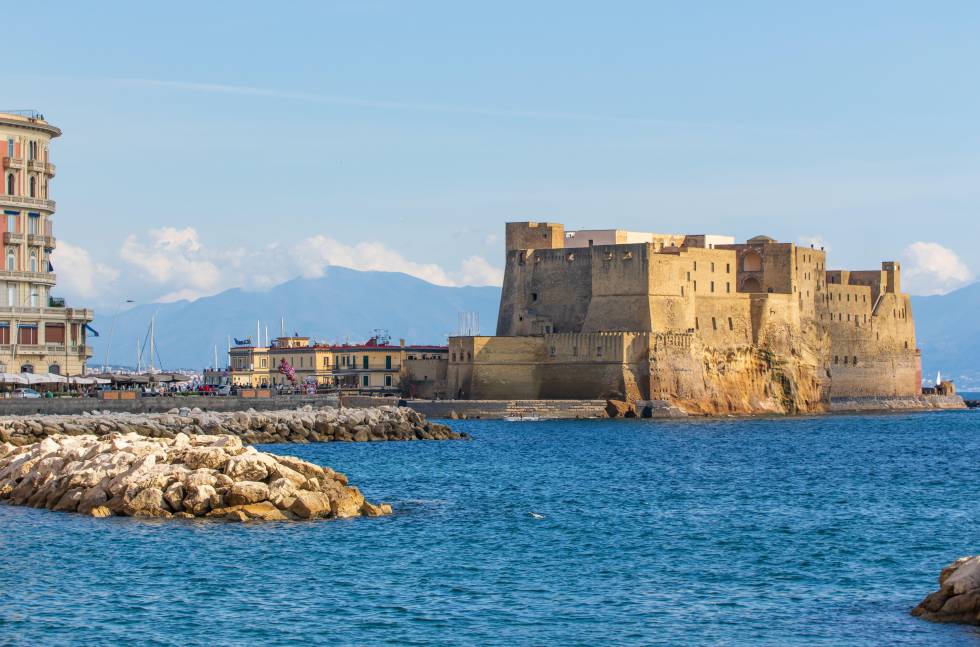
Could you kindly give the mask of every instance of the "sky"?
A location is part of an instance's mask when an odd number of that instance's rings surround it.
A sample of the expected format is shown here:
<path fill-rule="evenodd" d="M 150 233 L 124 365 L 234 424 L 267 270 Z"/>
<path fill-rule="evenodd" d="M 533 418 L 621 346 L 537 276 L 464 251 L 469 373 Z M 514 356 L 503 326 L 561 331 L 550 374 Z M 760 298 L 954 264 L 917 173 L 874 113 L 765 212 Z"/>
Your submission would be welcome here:
<path fill-rule="evenodd" d="M 299 275 L 319 276 L 326 265 L 401 271 L 444 285 L 498 285 L 502 276 L 504 222 L 526 220 L 563 222 L 567 228 L 619 228 L 667 233 L 716 233 L 827 246 L 831 268 L 873 269 L 884 259 L 904 262 L 906 289 L 917 294 L 943 293 L 974 281 L 980 267 L 973 250 L 980 246 L 980 89 L 974 68 L 980 57 L 980 4 L 968 2 L 682 3 L 632 2 L 359 2 L 13 3 L 3 9 L 5 24 L 34 26 L 36 39 L 24 31 L 22 64 L 0 67 L 0 109 L 37 109 L 65 132 L 54 144 L 58 291 L 75 303 L 113 309 L 128 298 L 135 303 L 194 298 L 237 286 L 262 290 Z"/>

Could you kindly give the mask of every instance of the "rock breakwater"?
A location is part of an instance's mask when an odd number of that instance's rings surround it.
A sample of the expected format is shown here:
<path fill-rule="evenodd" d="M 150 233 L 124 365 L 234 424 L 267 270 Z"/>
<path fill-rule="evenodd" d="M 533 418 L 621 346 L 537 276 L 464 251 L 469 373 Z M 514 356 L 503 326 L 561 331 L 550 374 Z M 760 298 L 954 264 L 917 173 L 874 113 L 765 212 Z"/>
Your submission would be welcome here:
<path fill-rule="evenodd" d="M 444 440 L 468 438 L 465 434 L 454 432 L 448 426 L 428 421 L 416 411 L 402 407 L 385 406 L 364 409 L 332 408 L 315 409 L 307 406 L 300 409 L 275 411 L 205 412 L 198 409 L 172 409 L 166 413 L 146 414 L 95 412 L 76 415 L 9 416 L 0 419 L 0 441 L 18 445 L 32 444 L 50 436 L 92 434 L 98 436 L 115 433 L 134 433 L 153 438 L 174 438 L 177 434 L 200 435 L 230 434 L 239 437 L 245 444 L 299 443 L 341 441 Z"/>
<path fill-rule="evenodd" d="M 939 590 L 929 594 L 911 611 L 912 615 L 935 622 L 954 623 L 980 625 L 980 556 L 960 558 L 942 569 L 939 578 Z"/>
<path fill-rule="evenodd" d="M 79 436 L 53 435 L 35 443 L 18 447 L 8 442 L 0 443 L 0 502 L 103 517 L 117 515 L 138 517 L 181 518 L 209 517 L 238 521 L 261 520 L 275 521 L 384 515 L 391 513 L 391 506 L 367 503 L 358 488 L 348 484 L 347 476 L 294 457 L 259 452 L 243 445 L 240 437 L 232 435 L 189 435 L 179 432 L 172 438 L 148 438 L 135 433 Z"/>

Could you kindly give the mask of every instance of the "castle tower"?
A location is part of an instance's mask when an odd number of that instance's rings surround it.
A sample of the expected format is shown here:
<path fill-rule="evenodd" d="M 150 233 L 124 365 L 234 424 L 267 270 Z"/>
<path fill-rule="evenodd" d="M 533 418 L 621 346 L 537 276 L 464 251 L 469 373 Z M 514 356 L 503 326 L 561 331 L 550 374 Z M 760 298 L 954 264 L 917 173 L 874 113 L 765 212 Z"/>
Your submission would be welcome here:
<path fill-rule="evenodd" d="M 56 204 L 50 198 L 50 183 L 55 174 L 55 167 L 50 162 L 50 144 L 62 131 L 44 120 L 43 116 L 33 111 L 0 112 L 0 171 L 2 178 L 0 189 L 0 231 L 3 237 L 3 255 L 0 270 L 0 372 L 47 372 L 71 375 L 82 373 L 92 350 L 86 343 L 86 327 L 93 317 L 93 310 L 66 308 L 64 300 L 50 295 L 57 281 L 48 257 L 56 246 L 52 224 Z"/>

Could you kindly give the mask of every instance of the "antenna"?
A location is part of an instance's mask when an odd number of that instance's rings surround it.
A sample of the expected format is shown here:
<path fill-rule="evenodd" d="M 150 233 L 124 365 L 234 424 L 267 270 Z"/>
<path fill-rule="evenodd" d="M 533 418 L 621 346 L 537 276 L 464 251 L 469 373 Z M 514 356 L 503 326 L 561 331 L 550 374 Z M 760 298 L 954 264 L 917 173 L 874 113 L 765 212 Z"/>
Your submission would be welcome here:
<path fill-rule="evenodd" d="M 458 313 L 458 324 L 456 336 L 480 336 L 480 324 L 479 313 L 474 311 L 463 311 Z"/>

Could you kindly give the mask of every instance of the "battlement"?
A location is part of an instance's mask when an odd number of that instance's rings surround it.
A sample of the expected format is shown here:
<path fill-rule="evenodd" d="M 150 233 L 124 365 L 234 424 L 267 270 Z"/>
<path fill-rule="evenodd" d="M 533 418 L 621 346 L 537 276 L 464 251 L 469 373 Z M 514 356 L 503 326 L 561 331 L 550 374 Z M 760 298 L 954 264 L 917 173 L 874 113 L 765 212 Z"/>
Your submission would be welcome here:
<path fill-rule="evenodd" d="M 559 223 L 543 223 L 528 221 L 526 222 L 512 222 L 506 223 L 506 232 L 505 241 L 507 250 L 554 249 L 564 248 L 564 225 Z"/>

